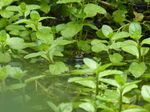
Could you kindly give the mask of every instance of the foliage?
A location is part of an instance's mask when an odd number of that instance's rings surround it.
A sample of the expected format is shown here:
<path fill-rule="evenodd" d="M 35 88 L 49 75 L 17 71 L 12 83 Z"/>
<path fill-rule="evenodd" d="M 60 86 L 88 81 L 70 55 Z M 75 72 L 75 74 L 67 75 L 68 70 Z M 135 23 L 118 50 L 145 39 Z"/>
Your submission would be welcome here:
<path fill-rule="evenodd" d="M 150 76 L 149 49 L 150 41 L 149 34 L 149 0 L 66 0 L 0 0 L 0 54 L 0 107 L 3 112 L 14 111 L 18 106 L 19 112 L 42 112 L 113 112 L 149 112 L 150 108 L 150 89 L 149 80 Z"/>

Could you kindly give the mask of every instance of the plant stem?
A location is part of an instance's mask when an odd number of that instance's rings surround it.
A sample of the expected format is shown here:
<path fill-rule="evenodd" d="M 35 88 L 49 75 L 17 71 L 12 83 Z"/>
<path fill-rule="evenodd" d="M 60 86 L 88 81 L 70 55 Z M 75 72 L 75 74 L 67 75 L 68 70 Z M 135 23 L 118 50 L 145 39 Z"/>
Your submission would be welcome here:
<path fill-rule="evenodd" d="M 118 108 L 119 111 L 117 112 L 121 112 L 122 108 L 122 89 L 120 89 L 120 93 L 119 104 L 119 110 Z"/>
<path fill-rule="evenodd" d="M 96 97 L 99 93 L 99 91 L 97 90 L 99 90 L 98 86 L 99 84 L 98 73 L 96 73 Z"/>
<path fill-rule="evenodd" d="M 141 46 L 139 40 L 137 40 L 138 48 L 139 56 L 138 61 L 141 62 Z"/>

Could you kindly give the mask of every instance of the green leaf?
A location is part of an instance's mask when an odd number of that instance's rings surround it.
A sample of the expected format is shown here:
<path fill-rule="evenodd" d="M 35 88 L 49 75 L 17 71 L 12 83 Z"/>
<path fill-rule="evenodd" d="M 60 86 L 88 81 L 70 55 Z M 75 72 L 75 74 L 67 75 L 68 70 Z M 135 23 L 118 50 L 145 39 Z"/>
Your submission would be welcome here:
<path fill-rule="evenodd" d="M 113 55 L 109 55 L 109 58 L 112 63 L 118 63 L 122 61 L 123 59 L 123 57 L 118 53 L 114 53 Z"/>
<path fill-rule="evenodd" d="M 139 52 L 136 46 L 130 45 L 132 46 L 126 46 L 122 47 L 122 50 L 135 56 L 138 58 L 139 58 Z"/>
<path fill-rule="evenodd" d="M 68 67 L 66 67 L 66 65 L 62 62 L 57 62 L 54 64 L 50 64 L 49 67 L 50 73 L 54 75 L 60 75 L 65 72 L 68 71 Z"/>
<path fill-rule="evenodd" d="M 31 53 L 25 56 L 24 58 L 27 59 L 39 56 L 44 55 L 45 55 L 47 54 L 43 51 L 42 51 L 35 53 Z"/>
<path fill-rule="evenodd" d="M 142 88 L 141 92 L 142 96 L 144 99 L 145 100 L 149 102 L 150 102 L 150 86 L 148 85 L 143 85 Z"/>
<path fill-rule="evenodd" d="M 69 78 L 68 82 L 72 82 L 77 83 L 84 86 L 91 88 L 96 88 L 96 85 L 93 77 L 81 78 L 83 77 L 76 77 L 72 78 Z"/>
<path fill-rule="evenodd" d="M 109 35 L 113 33 L 113 29 L 109 26 L 107 25 L 103 25 L 102 28 L 102 32 L 104 35 L 105 36 L 108 38 L 109 38 Z"/>
<path fill-rule="evenodd" d="M 90 50 L 91 46 L 85 41 L 81 40 L 77 42 L 77 44 L 78 48 L 84 51 L 85 52 L 89 52 L 91 49 Z"/>
<path fill-rule="evenodd" d="M 131 35 L 127 32 L 120 32 L 118 33 L 117 33 L 111 37 L 111 40 L 116 40 L 128 37 Z"/>
<path fill-rule="evenodd" d="M 85 23 L 82 25 L 86 26 L 90 26 L 89 27 L 95 30 L 99 30 L 98 29 L 95 25 L 89 23 Z"/>
<path fill-rule="evenodd" d="M 38 75 L 40 76 L 35 76 L 27 79 L 26 78 L 25 83 L 28 83 L 36 80 L 41 79 L 47 76 L 45 75 Z"/>
<path fill-rule="evenodd" d="M 132 109 L 128 109 L 121 112 L 150 112 L 148 110 L 140 108 L 134 108 Z"/>
<path fill-rule="evenodd" d="M 148 38 L 144 39 L 141 43 L 141 45 L 147 44 L 150 45 L 150 38 Z"/>
<path fill-rule="evenodd" d="M 94 71 L 90 69 L 85 69 L 81 70 L 72 70 L 71 73 L 73 75 L 83 75 L 87 74 L 90 75 L 94 74 Z"/>
<path fill-rule="evenodd" d="M 122 95 L 123 95 L 128 92 L 132 90 L 133 89 L 138 87 L 136 84 L 132 83 L 126 83 L 123 88 L 123 90 Z M 136 83 L 138 83 L 137 81 Z"/>
<path fill-rule="evenodd" d="M 143 56 L 147 54 L 149 50 L 149 48 L 147 47 L 141 47 L 141 56 Z"/>
<path fill-rule="evenodd" d="M 113 79 L 104 78 L 100 78 L 99 81 L 109 84 L 116 87 L 120 87 L 120 85 Z"/>
<path fill-rule="evenodd" d="M 130 65 L 129 70 L 135 78 L 137 78 L 141 76 L 142 74 L 143 76 L 144 71 L 145 73 L 146 67 L 146 66 L 144 62 L 139 63 L 135 62 L 134 62 Z"/>
<path fill-rule="evenodd" d="M 27 47 L 28 47 L 27 44 L 24 43 L 24 39 L 17 37 L 14 37 L 7 39 L 6 43 L 7 42 L 6 44 L 10 46 L 10 48 L 18 50 L 23 49 Z"/>
<path fill-rule="evenodd" d="M 35 21 L 38 21 L 40 18 L 40 16 L 38 12 L 36 11 L 31 11 L 30 16 L 31 19 Z"/>
<path fill-rule="evenodd" d="M 126 83 L 126 79 L 122 76 L 120 75 L 116 75 L 115 78 L 116 82 L 121 86 L 122 86 Z"/>
<path fill-rule="evenodd" d="M 98 67 L 97 61 L 96 63 L 94 60 L 88 58 L 84 58 L 83 61 L 86 65 L 87 66 L 91 69 L 94 70 Z"/>
<path fill-rule="evenodd" d="M 86 103 L 82 103 L 78 106 L 81 108 L 85 110 L 87 111 L 85 112 L 95 112 L 95 108 L 91 103 L 85 102 Z"/>
<path fill-rule="evenodd" d="M 24 88 L 26 85 L 25 83 L 16 83 L 18 84 L 13 84 L 8 87 L 7 89 L 11 90 Z"/>
<path fill-rule="evenodd" d="M 13 16 L 14 14 L 15 13 L 7 10 L 1 10 L 0 13 L 3 18 L 9 18 Z"/>
<path fill-rule="evenodd" d="M 54 112 L 59 112 L 59 108 L 53 103 L 49 101 L 47 101 L 47 103 L 51 108 Z"/>
<path fill-rule="evenodd" d="M 124 15 L 128 12 L 125 10 L 117 10 L 113 12 L 114 21 L 120 23 L 120 24 L 124 22 L 123 21 L 127 20 L 126 19 L 126 15 Z"/>
<path fill-rule="evenodd" d="M 92 51 L 93 51 L 97 53 L 103 51 L 108 51 L 108 47 L 104 44 L 100 41 L 102 40 L 95 39 L 94 40 L 93 39 L 91 43 L 92 47 L 92 49 L 91 47 Z"/>
<path fill-rule="evenodd" d="M 14 30 L 26 30 L 26 29 L 23 25 L 19 25 L 11 24 L 7 26 L 6 29 L 7 30 L 11 30 L 9 31 Z"/>
<path fill-rule="evenodd" d="M 5 5 L 3 6 L 9 5 L 15 0 L 0 0 L 0 2 L 1 2 Z"/>
<path fill-rule="evenodd" d="M 113 75 L 118 75 L 124 73 L 122 71 L 116 70 L 107 70 L 100 72 L 98 75 L 99 79 L 106 76 Z"/>
<path fill-rule="evenodd" d="M 136 22 L 132 22 L 129 26 L 129 33 L 131 34 L 130 37 L 136 40 L 138 40 L 142 37 L 141 32 L 142 34 L 142 29 L 140 24 Z"/>
<path fill-rule="evenodd" d="M 0 63 L 7 63 L 11 61 L 11 55 L 7 52 L 4 53 L 0 52 Z"/>
<path fill-rule="evenodd" d="M 107 38 L 103 33 L 101 28 L 100 30 L 96 31 L 96 35 L 100 38 L 102 39 L 106 39 Z"/>
<path fill-rule="evenodd" d="M 67 28 L 65 30 L 61 31 L 62 36 L 66 38 L 70 38 L 74 36 L 80 31 L 82 30 L 83 24 L 81 23 L 79 23 L 75 21 L 70 21 L 72 22 L 67 23 Z"/>
<path fill-rule="evenodd" d="M 66 3 L 79 2 L 79 3 L 83 0 L 58 0 L 57 3 L 58 4 Z"/>
<path fill-rule="evenodd" d="M 84 9 L 84 13 L 86 13 L 86 17 L 94 17 L 97 13 L 106 14 L 106 10 L 103 8 L 95 4 L 90 3 L 86 5 Z"/>
<path fill-rule="evenodd" d="M 7 39 L 7 34 L 5 30 L 1 30 L 0 33 L 0 42 L 5 42 Z"/>

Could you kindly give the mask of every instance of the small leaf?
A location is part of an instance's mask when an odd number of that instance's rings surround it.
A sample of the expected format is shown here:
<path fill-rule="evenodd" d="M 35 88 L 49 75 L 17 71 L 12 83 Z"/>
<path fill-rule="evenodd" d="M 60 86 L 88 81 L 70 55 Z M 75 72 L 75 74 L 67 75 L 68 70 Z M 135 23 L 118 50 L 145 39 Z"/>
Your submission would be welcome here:
<path fill-rule="evenodd" d="M 61 103 L 60 105 L 59 103 L 59 107 L 58 105 L 60 112 L 72 112 L 73 108 L 72 109 L 72 104 L 70 103 Z"/>
<path fill-rule="evenodd" d="M 141 43 L 141 45 L 147 44 L 150 45 L 150 38 L 148 38 L 144 39 Z"/>
<path fill-rule="evenodd" d="M 57 3 L 57 4 L 68 3 L 77 2 L 81 2 L 83 0 L 58 0 Z"/>
<path fill-rule="evenodd" d="M 139 58 L 139 52 L 136 46 L 130 45 L 132 46 L 126 46 L 122 47 L 122 50 L 135 56 L 138 58 Z"/>
<path fill-rule="evenodd" d="M 11 61 L 11 55 L 7 52 L 4 53 L 0 52 L 0 63 L 7 63 Z"/>
<path fill-rule="evenodd" d="M 81 108 L 87 111 L 88 112 L 95 112 L 95 110 L 94 106 L 90 103 L 86 102 L 87 103 L 82 103 L 78 106 Z"/>
<path fill-rule="evenodd" d="M 45 55 L 47 54 L 43 51 L 42 51 L 35 53 L 31 53 L 25 56 L 24 58 L 27 59 L 39 56 L 44 55 Z"/>
<path fill-rule="evenodd" d="M 1 30 L 0 33 L 0 42 L 5 42 L 7 38 L 7 34 L 5 30 Z"/>
<path fill-rule="evenodd" d="M 122 74 L 124 72 L 117 70 L 107 70 L 100 72 L 98 75 L 99 79 L 103 77 L 111 75 L 115 75 Z"/>
<path fill-rule="evenodd" d="M 121 22 L 122 24 L 124 20 L 125 22 L 126 16 L 125 14 L 128 12 L 125 10 L 117 10 L 113 12 L 114 21 L 115 21 L 121 24 Z"/>
<path fill-rule="evenodd" d="M 141 76 L 142 74 L 143 76 L 144 71 L 145 73 L 146 67 L 146 66 L 144 62 L 139 63 L 135 62 L 134 62 L 130 65 L 129 70 L 135 78 L 137 78 Z"/>
<path fill-rule="evenodd" d="M 140 24 L 136 22 L 132 22 L 129 26 L 129 33 L 131 34 L 130 37 L 136 40 L 140 39 L 142 37 L 141 32 L 142 34 L 142 29 Z"/>
<path fill-rule="evenodd" d="M 122 61 L 123 59 L 123 57 L 118 53 L 114 53 L 113 55 L 109 55 L 109 58 L 112 63 L 118 63 Z"/>
<path fill-rule="evenodd" d="M 113 33 L 113 29 L 109 26 L 107 25 L 103 25 L 102 28 L 102 32 L 104 35 L 105 36 L 108 38 L 109 38 L 109 35 Z"/>
<path fill-rule="evenodd" d="M 106 14 L 106 10 L 103 8 L 95 4 L 92 4 L 90 3 L 86 5 L 84 9 L 84 13 L 86 13 L 86 17 L 94 17 L 97 13 Z"/>
<path fill-rule="evenodd" d="M 98 64 L 93 60 L 88 58 L 84 58 L 83 60 L 87 67 L 88 66 L 90 69 L 95 70 L 98 66 Z"/>
<path fill-rule="evenodd" d="M 142 91 L 141 92 L 142 96 L 144 99 L 145 100 L 149 102 L 150 102 L 150 86 L 148 85 L 143 85 L 142 87 Z"/>
<path fill-rule="evenodd" d="M 8 76 L 6 72 L 6 67 L 2 67 L 4 68 L 0 68 L 0 80 L 5 80 Z"/>
<path fill-rule="evenodd" d="M 14 12 L 7 10 L 1 10 L 0 13 L 3 18 L 9 18 L 13 16 L 14 14 Z"/>
<path fill-rule="evenodd" d="M 132 90 L 133 89 L 138 87 L 136 84 L 132 83 L 126 83 L 123 88 L 123 90 L 122 95 L 123 95 L 128 92 Z M 137 81 L 137 83 L 138 83 L 138 82 Z"/>
<path fill-rule="evenodd" d="M 38 12 L 36 11 L 31 11 L 30 16 L 31 19 L 35 21 L 38 21 L 40 18 L 40 16 Z"/>
<path fill-rule="evenodd" d="M 81 40 L 77 42 L 78 47 L 85 52 L 89 52 L 91 50 L 90 47 L 91 49 L 90 45 L 85 41 Z"/>
<path fill-rule="evenodd" d="M 67 23 L 67 28 L 66 29 L 61 31 L 62 36 L 66 38 L 70 38 L 74 36 L 80 31 L 82 30 L 83 25 L 84 24 L 73 21 L 70 21 L 72 22 Z"/>
<path fill-rule="evenodd" d="M 127 32 L 120 32 L 118 33 L 117 33 L 111 37 L 111 40 L 117 40 L 123 38 L 129 37 L 131 35 Z"/>
<path fill-rule="evenodd" d="M 115 80 L 106 78 L 100 78 L 99 81 L 109 84 L 116 87 L 120 87 L 120 86 Z"/>
<path fill-rule="evenodd" d="M 27 79 L 26 78 L 25 83 L 27 83 L 40 79 L 44 78 L 46 75 L 38 75 L 40 76 L 35 76 Z"/>

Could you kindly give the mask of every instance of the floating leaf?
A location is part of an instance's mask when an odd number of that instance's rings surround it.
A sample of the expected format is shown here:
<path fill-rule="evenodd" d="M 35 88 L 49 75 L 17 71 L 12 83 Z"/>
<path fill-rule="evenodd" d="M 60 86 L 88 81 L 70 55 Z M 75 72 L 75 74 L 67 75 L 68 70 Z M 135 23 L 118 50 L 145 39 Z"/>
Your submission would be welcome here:
<path fill-rule="evenodd" d="M 135 78 L 137 78 L 141 76 L 145 71 L 146 70 L 146 66 L 144 62 L 139 63 L 135 62 L 134 62 L 130 65 L 129 70 Z"/>

